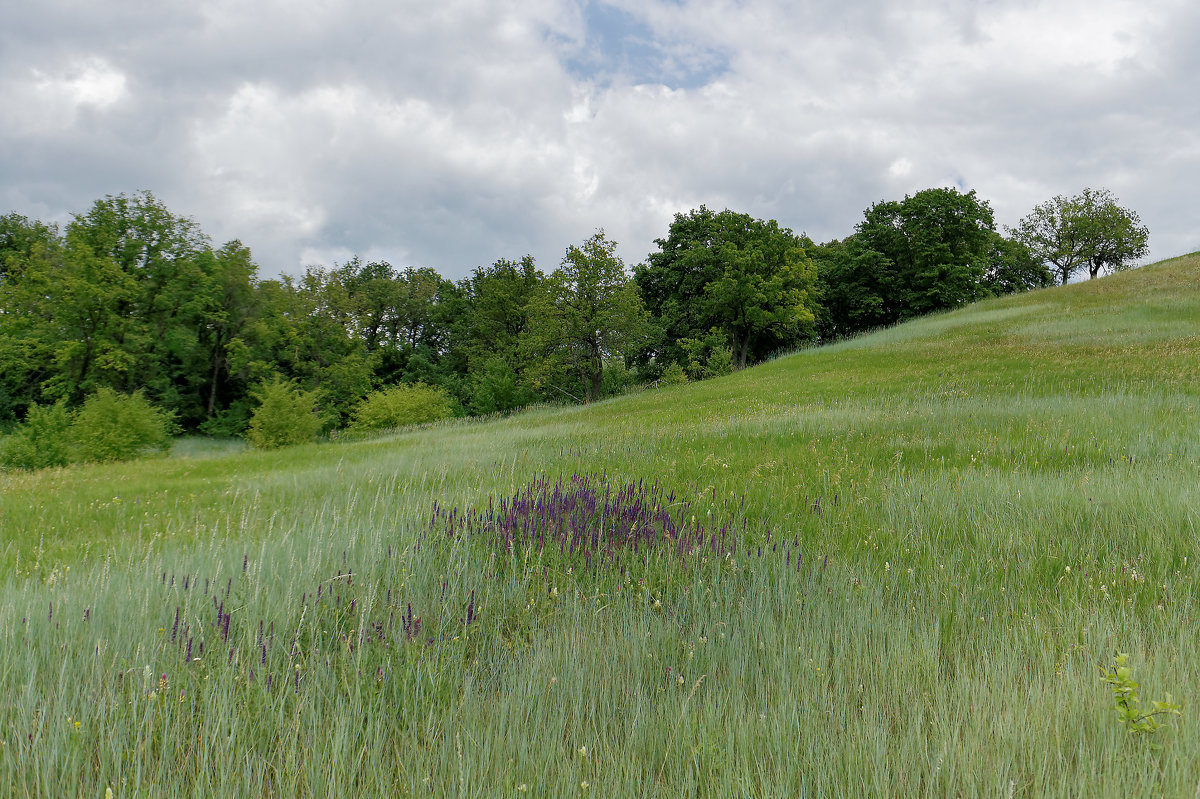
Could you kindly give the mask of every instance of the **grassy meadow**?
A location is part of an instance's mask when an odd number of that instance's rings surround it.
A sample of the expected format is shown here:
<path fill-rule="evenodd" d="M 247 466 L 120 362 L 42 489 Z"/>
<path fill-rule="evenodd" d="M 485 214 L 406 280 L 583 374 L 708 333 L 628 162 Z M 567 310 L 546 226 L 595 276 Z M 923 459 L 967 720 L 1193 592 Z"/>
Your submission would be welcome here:
<path fill-rule="evenodd" d="M 585 407 L 546 408 L 492 421 L 460 421 L 377 438 L 260 452 L 218 442 L 184 441 L 170 457 L 0 476 L 0 797 L 392 796 L 951 797 L 1193 796 L 1200 794 L 1200 546 L 1200 254 L 1085 283 L 984 302 L 699 384 L 657 389 Z M 1153 736 L 1127 733 L 1100 670 L 1126 651 L 1145 706 L 1170 694 L 1183 710 Z"/>

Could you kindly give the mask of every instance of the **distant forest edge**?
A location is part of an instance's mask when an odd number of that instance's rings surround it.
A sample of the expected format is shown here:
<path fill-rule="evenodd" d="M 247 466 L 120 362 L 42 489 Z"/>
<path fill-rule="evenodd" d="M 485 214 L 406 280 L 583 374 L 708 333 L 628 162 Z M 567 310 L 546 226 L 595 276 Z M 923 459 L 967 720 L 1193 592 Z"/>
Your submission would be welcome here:
<path fill-rule="evenodd" d="M 677 216 L 645 261 L 628 270 L 603 230 L 567 249 L 560 265 L 547 275 L 528 257 L 499 260 L 454 283 L 429 269 L 353 260 L 278 279 L 262 279 L 249 249 L 236 239 L 216 248 L 193 220 L 173 214 L 149 192 L 104 197 L 61 229 L 14 213 L 0 218 L 0 432 L 40 424 L 62 431 L 87 407 L 116 407 L 127 397 L 169 430 L 249 438 L 263 446 L 288 442 L 270 433 L 265 407 L 285 429 L 301 428 L 301 439 L 336 430 L 394 426 L 452 415 L 492 414 L 537 403 L 589 402 L 656 381 L 676 383 L 722 375 L 805 345 L 827 342 L 973 301 L 1128 268 L 1147 253 L 1147 229 L 1106 190 L 1090 190 L 1044 202 L 1005 234 L 997 231 L 990 206 L 970 192 L 936 188 L 870 206 L 850 236 L 823 244 L 748 214 L 699 208 Z"/>

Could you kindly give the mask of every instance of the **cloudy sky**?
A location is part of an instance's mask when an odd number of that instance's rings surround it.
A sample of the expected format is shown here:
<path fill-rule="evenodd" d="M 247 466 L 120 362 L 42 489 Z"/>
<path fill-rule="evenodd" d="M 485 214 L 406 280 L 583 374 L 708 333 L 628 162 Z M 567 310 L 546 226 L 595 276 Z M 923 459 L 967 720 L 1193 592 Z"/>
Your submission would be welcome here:
<path fill-rule="evenodd" d="M 237 237 L 252 248 L 265 276 L 360 256 L 435 269 L 452 279 L 499 258 L 533 254 L 545 272 L 558 265 L 565 247 L 604 227 L 628 263 L 642 261 L 677 213 L 705 204 L 770 218 L 821 241 L 849 234 L 869 204 L 940 185 L 975 191 L 992 205 L 1000 225 L 1013 225 L 1038 202 L 1087 187 L 1109 188 L 1150 227 L 1153 259 L 1200 250 L 1200 9 L 1195 0 L 800 0 L 421 0 L 187 0 L 40 0 L 7 7 L 0 31 L 0 211 L 63 222 L 104 195 L 150 189 L 176 213 L 194 218 L 217 243 Z"/>

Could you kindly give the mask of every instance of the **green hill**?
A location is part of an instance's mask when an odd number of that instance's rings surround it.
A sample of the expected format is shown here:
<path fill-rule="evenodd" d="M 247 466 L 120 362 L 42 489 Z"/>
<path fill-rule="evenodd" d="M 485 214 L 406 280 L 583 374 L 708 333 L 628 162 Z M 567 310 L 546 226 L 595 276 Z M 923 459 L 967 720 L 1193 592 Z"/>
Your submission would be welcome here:
<path fill-rule="evenodd" d="M 364 442 L 337 442 L 274 452 L 180 456 L 112 466 L 0 474 L 0 559 L 9 575 L 0 590 L 0 761 L 15 795 L 113 795 L 800 796 L 1191 796 L 1200 752 L 1200 637 L 1194 628 L 1200 500 L 1200 253 L 1090 282 L 994 300 L 770 362 L 716 381 L 658 389 L 585 407 L 541 409 L 506 419 L 440 425 Z M 1100 670 L 1127 651 L 1145 713 L 1171 693 L 1183 713 L 1157 716 L 1167 727 L 1150 735 L 1126 732 Z"/>

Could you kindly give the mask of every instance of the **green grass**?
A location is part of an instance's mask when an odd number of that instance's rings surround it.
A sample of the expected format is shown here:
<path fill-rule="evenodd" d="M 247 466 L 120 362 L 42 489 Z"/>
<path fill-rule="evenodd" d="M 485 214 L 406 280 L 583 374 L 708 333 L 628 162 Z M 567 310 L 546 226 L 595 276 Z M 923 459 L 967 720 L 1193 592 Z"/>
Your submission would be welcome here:
<path fill-rule="evenodd" d="M 172 455 L 128 464 L 0 474 L 0 747 L 0 796 L 205 796 L 1049 796 L 1193 796 L 1200 785 L 1200 637 L 1194 629 L 1200 505 L 1200 256 L 1194 255 L 1088 283 L 995 300 L 774 361 L 725 378 L 569 409 L 544 409 L 490 422 L 454 422 L 372 440 L 256 452 L 221 443 L 183 442 Z M 675 494 L 678 512 L 738 530 L 738 554 L 683 557 L 653 551 L 616 568 L 585 565 L 553 550 L 510 555 L 479 537 L 424 536 L 433 508 L 484 509 L 541 476 L 603 473 L 612 485 L 652 479 Z M 1150 741 L 1125 734 L 1099 672 L 1115 650 L 1128 651 L 1145 702 L 1173 695 L 1184 711 Z M 362 631 L 406 613 L 411 602 L 423 632 L 364 645 Z M 188 662 L 175 611 L 203 654 Z M 258 623 L 275 632 L 263 662 Z M 473 591 L 479 619 L 464 621 Z M 229 612 L 227 634 L 213 619 Z"/>

